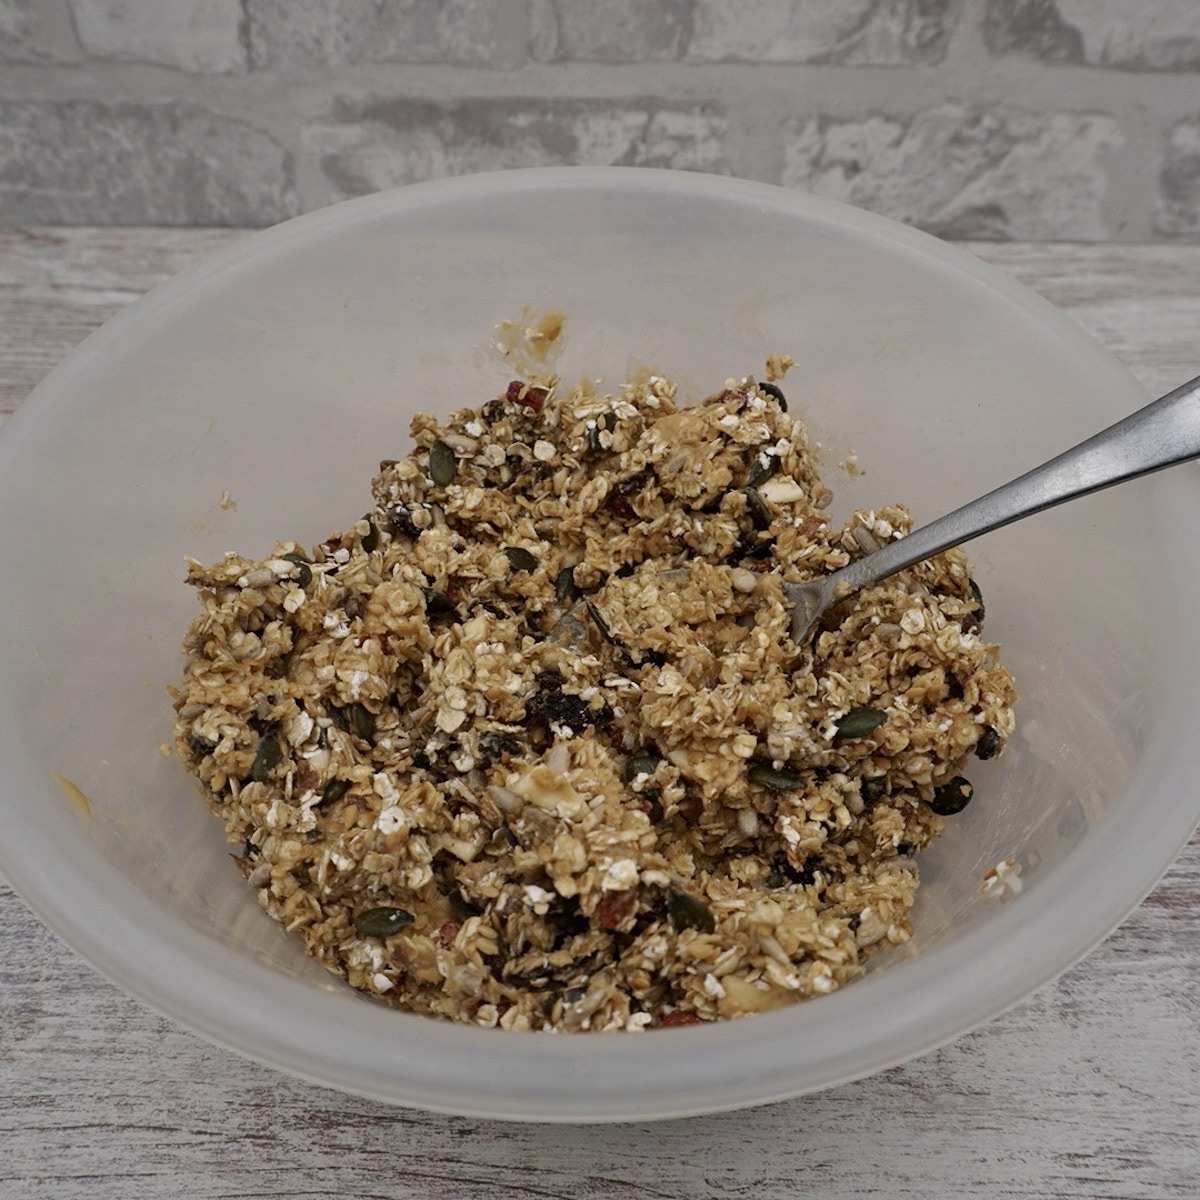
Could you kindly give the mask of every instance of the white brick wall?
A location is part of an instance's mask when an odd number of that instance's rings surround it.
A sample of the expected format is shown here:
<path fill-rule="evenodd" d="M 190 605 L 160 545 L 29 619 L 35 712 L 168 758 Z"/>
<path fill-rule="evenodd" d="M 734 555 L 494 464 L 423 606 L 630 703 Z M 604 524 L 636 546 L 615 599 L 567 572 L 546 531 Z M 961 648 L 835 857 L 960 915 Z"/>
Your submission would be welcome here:
<path fill-rule="evenodd" d="M 0 0 L 0 222 L 263 224 L 351 195 L 424 178 L 501 167 L 563 163 L 622 163 L 736 174 L 835 196 L 953 237 L 1111 240 L 1200 239 L 1200 0 Z"/>

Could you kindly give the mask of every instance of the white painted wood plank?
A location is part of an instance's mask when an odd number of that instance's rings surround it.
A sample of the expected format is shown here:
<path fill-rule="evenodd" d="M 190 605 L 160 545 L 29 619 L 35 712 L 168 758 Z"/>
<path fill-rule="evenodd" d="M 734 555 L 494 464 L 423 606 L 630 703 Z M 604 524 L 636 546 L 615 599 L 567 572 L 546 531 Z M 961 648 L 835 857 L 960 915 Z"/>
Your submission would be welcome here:
<path fill-rule="evenodd" d="M 1090 957 L 1014 1011 L 926 1058 L 852 1085 L 764 1109 L 653 1126 L 576 1128 L 514 1126 L 402 1111 L 290 1080 L 206 1043 L 146 1010 L 103 981 L 39 925 L 7 887 L 0 888 L 0 1197 L 27 1200 L 364 1197 L 539 1200 L 679 1197 L 978 1200 L 1086 1197 L 1095 1200 L 1183 1200 L 1200 1192 L 1200 845 L 1198 838 L 1142 907 Z M 15 407 L 45 370 L 93 327 L 152 284 L 239 233 L 213 230 L 0 230 L 0 411 Z M 1156 393 L 1200 371 L 1200 247 L 1101 247 L 990 245 L 972 248 L 1078 317 Z"/>

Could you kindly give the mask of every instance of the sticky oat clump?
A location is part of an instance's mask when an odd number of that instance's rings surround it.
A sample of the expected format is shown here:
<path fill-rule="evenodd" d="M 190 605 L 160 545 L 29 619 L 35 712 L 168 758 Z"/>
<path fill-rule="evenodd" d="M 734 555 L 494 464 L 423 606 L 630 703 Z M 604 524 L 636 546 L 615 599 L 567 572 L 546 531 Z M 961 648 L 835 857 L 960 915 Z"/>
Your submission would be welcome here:
<path fill-rule="evenodd" d="M 970 798 L 963 762 L 998 754 L 1013 726 L 1013 682 L 980 632 L 983 603 L 958 550 L 914 567 L 844 603 L 806 645 L 792 642 L 782 582 L 808 580 L 909 531 L 906 511 L 888 506 L 833 527 L 802 424 L 787 414 L 779 386 L 744 378 L 694 407 L 679 407 L 671 381 L 647 375 L 606 396 L 587 386 L 518 382 L 480 408 L 413 420 L 413 453 L 381 464 L 368 516 L 309 551 L 284 541 L 263 561 L 230 554 L 214 565 L 188 564 L 203 609 L 186 635 L 187 670 L 175 693 L 177 749 L 224 825 L 261 905 L 333 972 L 397 1008 L 483 1025 L 525 1029 L 632 1030 L 742 1016 L 831 991 L 859 973 L 868 955 L 909 938 L 920 851 Z"/>

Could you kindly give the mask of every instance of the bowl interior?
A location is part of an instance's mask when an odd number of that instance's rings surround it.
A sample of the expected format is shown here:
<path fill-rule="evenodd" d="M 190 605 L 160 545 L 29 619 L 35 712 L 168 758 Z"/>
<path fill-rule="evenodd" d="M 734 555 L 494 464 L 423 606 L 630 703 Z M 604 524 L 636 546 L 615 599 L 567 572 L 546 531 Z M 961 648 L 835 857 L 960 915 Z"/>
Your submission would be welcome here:
<path fill-rule="evenodd" d="M 513 370 L 491 343 L 496 322 L 553 305 L 568 314 L 558 370 L 568 381 L 587 374 L 612 387 L 641 365 L 673 376 L 696 398 L 786 352 L 798 362 L 784 386 L 819 443 L 838 514 L 900 500 L 926 520 L 1014 476 L 1145 402 L 1140 387 L 1097 346 L 1040 300 L 943 244 L 873 217 L 777 189 L 656 171 L 515 172 L 415 187 L 339 206 L 252 237 L 156 291 L 86 342 L 40 386 L 0 435 L 0 655 L 0 811 L 6 816 L 2 866 L 36 910 L 99 968 L 151 1004 L 218 1041 L 308 1078 L 399 1102 L 490 1115 L 568 1119 L 665 1116 L 767 1100 L 862 1075 L 937 1044 L 999 1011 L 1072 962 L 1123 917 L 1157 878 L 1192 827 L 1183 712 L 1195 705 L 1196 650 L 1182 636 L 1181 598 L 1200 583 L 1186 518 L 1198 500 L 1195 471 L 1177 471 L 1074 504 L 994 534 L 969 549 L 988 605 L 987 628 L 1018 678 L 1018 732 L 1002 760 L 971 767 L 978 798 L 924 857 L 916 939 L 848 990 L 792 1010 L 712 1029 L 622 1038 L 542 1038 L 449 1027 L 383 1010 L 346 992 L 262 915 L 232 864 L 221 830 L 172 756 L 168 694 L 195 598 L 182 581 L 184 554 L 208 561 L 233 548 L 258 556 L 279 536 L 311 544 L 362 515 L 379 458 L 404 455 L 413 412 L 479 404 L 502 390 Z M 979 893 L 984 870 L 1009 856 L 1020 861 L 1025 890 L 1008 905 Z M 55 772 L 87 794 L 90 816 L 68 798 Z M 853 478 L 837 465 L 853 450 L 866 473 Z"/>

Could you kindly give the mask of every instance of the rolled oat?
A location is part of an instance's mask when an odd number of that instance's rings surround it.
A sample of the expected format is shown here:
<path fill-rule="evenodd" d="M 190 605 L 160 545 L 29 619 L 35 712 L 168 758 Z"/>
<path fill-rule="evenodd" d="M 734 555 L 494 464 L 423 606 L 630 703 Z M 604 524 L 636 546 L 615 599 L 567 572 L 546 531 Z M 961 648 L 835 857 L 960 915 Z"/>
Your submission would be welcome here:
<path fill-rule="evenodd" d="M 859 974 L 868 955 L 908 939 L 921 850 L 970 794 L 960 773 L 969 754 L 996 755 L 1013 727 L 1013 680 L 980 634 L 982 603 L 960 550 L 915 566 L 845 602 L 806 645 L 793 644 L 781 582 L 810 579 L 910 530 L 909 514 L 893 505 L 833 527 L 802 424 L 782 410 L 779 387 L 735 380 L 697 406 L 678 408 L 673 383 L 649 374 L 608 395 L 547 380 L 519 381 L 477 410 L 414 418 L 412 455 L 380 464 L 369 515 L 311 550 L 283 541 L 262 561 L 230 554 L 210 567 L 188 560 L 202 608 L 186 636 L 187 669 L 175 694 L 177 750 L 224 826 L 263 908 L 349 984 L 399 1008 L 492 1027 L 633 1030 L 745 1015 L 829 992 Z M 767 378 L 779 379 L 790 361 L 774 358 Z"/>

